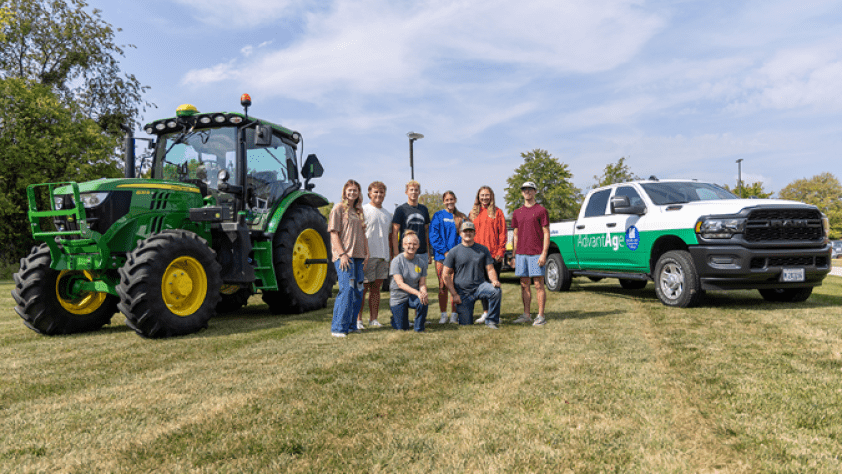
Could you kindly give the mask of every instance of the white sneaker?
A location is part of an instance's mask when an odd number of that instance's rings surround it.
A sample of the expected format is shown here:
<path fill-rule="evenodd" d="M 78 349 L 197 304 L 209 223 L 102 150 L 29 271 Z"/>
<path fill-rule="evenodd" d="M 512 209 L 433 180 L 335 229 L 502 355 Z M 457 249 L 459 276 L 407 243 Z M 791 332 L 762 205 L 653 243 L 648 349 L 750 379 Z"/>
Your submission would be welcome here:
<path fill-rule="evenodd" d="M 514 324 L 527 323 L 533 322 L 529 314 L 522 314 L 520 317 L 513 321 Z"/>
<path fill-rule="evenodd" d="M 458 313 L 451 313 L 450 319 L 450 323 L 455 324 L 459 323 L 458 322 Z"/>
<path fill-rule="evenodd" d="M 346 334 L 338 332 L 332 332 L 331 334 L 333 337 L 342 338 L 346 337 Z"/>
<path fill-rule="evenodd" d="M 369 327 L 376 328 L 382 327 L 382 324 L 377 320 L 373 320 L 369 322 Z"/>
<path fill-rule="evenodd" d="M 489 313 L 485 312 L 474 322 L 477 323 L 484 323 Z"/>
<path fill-rule="evenodd" d="M 360 330 L 364 330 L 365 328 L 362 321 L 360 320 L 358 320 L 357 323 L 357 329 Z"/>
<path fill-rule="evenodd" d="M 441 313 L 441 317 L 439 321 L 439 324 L 446 324 L 448 321 L 448 315 L 446 312 L 442 312 L 444 313 Z"/>
<path fill-rule="evenodd" d="M 540 316 L 537 316 L 533 324 L 533 326 L 543 326 L 546 322 L 546 321 L 545 317 L 538 315 Z"/>

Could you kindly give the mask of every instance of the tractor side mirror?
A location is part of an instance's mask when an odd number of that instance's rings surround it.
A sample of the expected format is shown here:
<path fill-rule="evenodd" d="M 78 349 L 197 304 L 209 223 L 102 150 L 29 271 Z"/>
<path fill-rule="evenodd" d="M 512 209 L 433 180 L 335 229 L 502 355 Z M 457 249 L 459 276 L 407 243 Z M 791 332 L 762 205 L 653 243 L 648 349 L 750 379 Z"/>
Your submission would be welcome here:
<path fill-rule="evenodd" d="M 271 145 L 273 136 L 271 126 L 266 125 L 262 124 L 258 124 L 255 126 L 254 141 L 255 139 L 254 147 L 267 147 Z"/>
<path fill-rule="evenodd" d="M 313 178 L 320 178 L 323 174 L 324 170 L 317 157 L 315 154 L 309 154 L 302 168 L 301 174 L 305 179 L 305 183 L 304 185 L 305 189 L 310 190 L 316 186 L 308 182 Z"/>

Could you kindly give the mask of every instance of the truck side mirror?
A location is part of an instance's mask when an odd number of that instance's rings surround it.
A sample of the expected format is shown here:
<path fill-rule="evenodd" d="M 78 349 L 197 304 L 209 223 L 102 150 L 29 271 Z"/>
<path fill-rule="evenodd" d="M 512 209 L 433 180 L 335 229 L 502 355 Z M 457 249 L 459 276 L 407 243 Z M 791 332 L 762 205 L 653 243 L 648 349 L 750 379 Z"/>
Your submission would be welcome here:
<path fill-rule="evenodd" d="M 255 126 L 254 141 L 255 139 L 254 147 L 267 147 L 271 145 L 273 136 L 271 126 L 266 125 L 262 124 L 258 124 Z"/>
<path fill-rule="evenodd" d="M 614 214 L 642 215 L 646 213 L 646 207 L 642 204 L 631 205 L 630 201 L 628 196 L 615 196 L 611 198 L 610 203 L 611 213 Z"/>

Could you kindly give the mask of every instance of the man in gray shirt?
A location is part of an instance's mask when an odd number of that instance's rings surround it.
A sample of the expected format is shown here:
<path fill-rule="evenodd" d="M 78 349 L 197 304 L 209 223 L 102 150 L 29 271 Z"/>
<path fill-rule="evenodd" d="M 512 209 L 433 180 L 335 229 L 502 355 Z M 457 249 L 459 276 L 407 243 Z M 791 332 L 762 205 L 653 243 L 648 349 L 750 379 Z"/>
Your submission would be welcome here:
<path fill-rule="evenodd" d="M 462 242 L 448 252 L 445 258 L 443 276 L 448 289 L 457 305 L 457 310 L 460 325 L 468 325 L 473 323 L 473 311 L 476 300 L 488 300 L 488 315 L 485 322 L 488 328 L 497 329 L 500 316 L 500 306 L 502 293 L 499 280 L 494 267 L 494 260 L 488 248 L 475 242 L 475 228 L 472 222 L 466 221 L 462 223 L 460 233 Z M 486 272 L 490 281 L 485 280 Z"/>

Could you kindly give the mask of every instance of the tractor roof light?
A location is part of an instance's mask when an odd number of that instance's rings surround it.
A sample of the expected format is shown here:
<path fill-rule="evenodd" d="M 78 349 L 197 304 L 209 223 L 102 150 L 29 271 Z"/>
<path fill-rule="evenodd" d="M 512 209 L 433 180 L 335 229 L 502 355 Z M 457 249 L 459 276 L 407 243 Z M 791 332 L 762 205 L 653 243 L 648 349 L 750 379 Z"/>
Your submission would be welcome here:
<path fill-rule="evenodd" d="M 250 107 L 252 104 L 252 102 L 249 94 L 245 93 L 241 95 L 241 105 L 244 107 Z"/>

